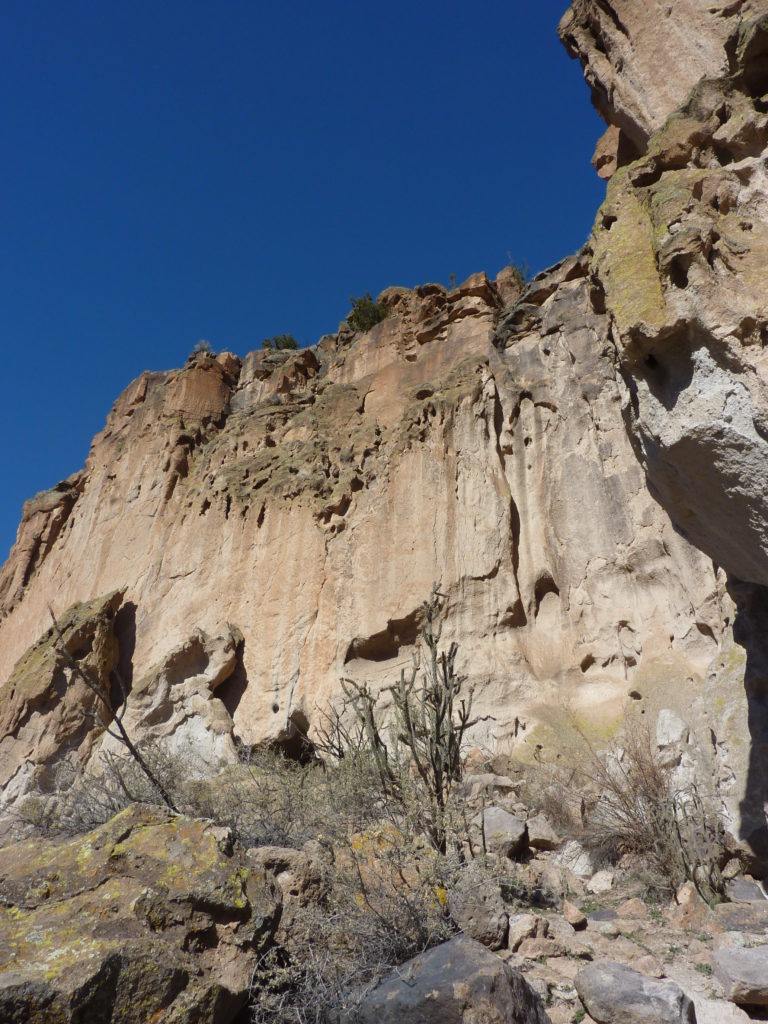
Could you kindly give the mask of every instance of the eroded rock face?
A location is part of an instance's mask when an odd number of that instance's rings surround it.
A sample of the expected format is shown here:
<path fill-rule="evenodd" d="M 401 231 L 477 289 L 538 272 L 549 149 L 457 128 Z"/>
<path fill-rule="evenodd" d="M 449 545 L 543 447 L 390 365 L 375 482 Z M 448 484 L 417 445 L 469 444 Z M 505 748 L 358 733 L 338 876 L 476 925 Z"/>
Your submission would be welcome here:
<path fill-rule="evenodd" d="M 538 277 L 520 302 L 512 280 L 475 275 L 448 294 L 440 285 L 388 290 L 381 297 L 393 314 L 365 335 L 330 335 L 313 348 L 293 353 L 252 352 L 241 364 L 234 356 L 197 356 L 178 372 L 143 375 L 122 394 L 91 450 L 75 502 L 55 543 L 17 596 L 5 603 L 0 628 L 0 679 L 44 627 L 51 594 L 57 609 L 120 586 L 136 614 L 131 641 L 133 680 L 146 678 L 198 629 L 217 637 L 235 622 L 243 637 L 241 676 L 220 690 L 240 739 L 250 743 L 308 728 L 336 693 L 341 674 L 379 686 L 392 681 L 416 644 L 421 604 L 437 579 L 446 598 L 445 640 L 460 642 L 460 669 L 476 688 L 475 705 L 484 718 L 474 741 L 505 749 L 554 739 L 550 733 L 531 739 L 554 701 L 618 722 L 633 684 L 649 689 L 674 679 L 681 695 L 702 676 L 719 645 L 721 586 L 709 561 L 680 538 L 648 492 L 624 428 L 621 395 L 604 317 L 593 309 L 586 251 Z M 7 574 L 22 553 L 13 551 Z"/>
<path fill-rule="evenodd" d="M 134 805 L 99 829 L 71 840 L 33 840 L 0 849 L 0 886 L 4 895 L 0 913 L 0 1018 L 30 1024 L 56 1024 L 71 1020 L 145 1022 L 195 1021 L 226 1024 L 244 1007 L 256 958 L 278 927 L 281 903 L 279 888 L 269 876 L 250 867 L 242 851 L 228 846 L 211 824 L 165 813 L 159 809 Z"/>
<path fill-rule="evenodd" d="M 724 739 L 732 754 L 730 765 L 742 779 L 738 830 L 768 865 L 768 757 L 768 654 L 765 643 L 768 571 L 768 364 L 764 353 L 768 336 L 768 58 L 768 4 L 763 0 L 730 4 L 633 4 L 616 0 L 609 4 L 575 3 L 559 28 L 569 50 L 581 60 L 597 106 L 612 128 L 613 148 L 600 147 L 600 169 L 612 178 L 593 230 L 590 272 L 594 307 L 605 310 L 624 386 L 626 424 L 652 492 L 670 515 L 677 529 L 728 573 L 736 642 L 712 669 L 707 687 L 722 712 L 709 722 L 717 743 Z M 748 698 L 745 706 L 731 687 L 735 676 L 742 678 Z"/>
<path fill-rule="evenodd" d="M 589 245 L 534 280 L 521 296 L 515 274 L 475 275 L 449 293 L 439 285 L 387 289 L 380 297 L 392 315 L 363 336 L 345 326 L 306 351 L 195 356 L 182 370 L 143 375 L 120 396 L 80 475 L 28 503 L 15 549 L 0 576 L 0 680 L 46 628 L 49 600 L 58 611 L 118 589 L 135 615 L 117 637 L 137 690 L 126 717 L 136 731 L 192 742 L 210 763 L 229 758 L 233 737 L 249 743 L 302 736 L 339 692 L 340 675 L 380 687 L 392 681 L 417 644 L 421 603 L 437 580 L 445 596 L 445 642 L 460 642 L 459 668 L 475 688 L 478 746 L 529 753 L 561 742 L 551 709 L 561 706 L 608 738 L 633 699 L 677 713 L 697 707 L 711 717 L 713 691 L 729 708 L 713 731 L 735 832 L 768 853 L 765 808 L 768 660 L 756 639 L 766 634 L 768 410 L 765 387 L 767 217 L 765 151 L 768 138 L 767 20 L 765 0 L 724 4 L 579 3 L 561 23 L 561 36 L 583 63 L 598 106 L 612 128 L 599 162 L 611 181 Z M 173 658 L 195 660 L 201 637 L 221 638 L 223 665 L 238 648 L 236 672 L 189 670 L 180 686 Z M 739 732 L 751 734 L 749 748 L 737 749 Z"/>
<path fill-rule="evenodd" d="M 213 774 L 224 765 L 236 763 L 237 755 L 233 739 L 233 721 L 225 705 L 215 692 L 223 683 L 231 681 L 239 666 L 239 651 L 242 645 L 242 634 L 234 627 L 228 626 L 223 635 L 212 637 L 197 629 L 188 640 L 171 651 L 162 662 L 130 688 L 122 721 L 131 739 L 138 747 L 159 746 L 175 763 L 183 764 L 188 778 Z M 94 758 L 96 768 L 105 755 L 124 756 L 124 747 L 116 737 L 108 734 L 103 739 Z"/>
<path fill-rule="evenodd" d="M 580 59 L 596 110 L 610 126 L 595 153 L 597 170 L 610 151 L 614 166 L 626 164 L 644 152 L 652 135 L 661 128 L 672 112 L 680 107 L 694 86 L 703 78 L 717 78 L 728 72 L 741 22 L 765 11 L 761 0 L 710 3 L 706 0 L 677 0 L 673 3 L 651 0 L 642 4 L 629 0 L 612 0 L 606 3 L 589 0 L 575 0 L 560 21 L 559 34 L 570 54 Z"/>
<path fill-rule="evenodd" d="M 52 625 L 18 662 L 2 690 L 0 702 L 0 806 L 8 804 L 24 793 L 35 783 L 40 784 L 45 767 L 72 752 L 84 760 L 103 735 L 105 723 L 99 699 L 80 678 L 74 677 L 57 634 Z M 115 620 L 122 601 L 121 591 L 114 592 L 71 607 L 57 622 L 65 649 L 82 667 L 98 691 L 109 697 L 112 671 L 117 667 L 119 654 L 115 631 Z"/>

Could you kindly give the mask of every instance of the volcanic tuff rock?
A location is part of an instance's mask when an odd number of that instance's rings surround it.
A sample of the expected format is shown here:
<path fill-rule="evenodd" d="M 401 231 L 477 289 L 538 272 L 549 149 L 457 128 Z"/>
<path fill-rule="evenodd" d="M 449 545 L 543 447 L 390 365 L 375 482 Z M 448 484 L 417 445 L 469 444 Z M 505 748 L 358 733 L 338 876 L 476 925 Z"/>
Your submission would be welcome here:
<path fill-rule="evenodd" d="M 661 707 L 680 714 L 692 731 L 692 749 L 707 735 L 734 832 L 768 855 L 765 821 L 768 653 L 761 645 L 768 624 L 767 443 L 766 373 L 768 218 L 765 150 L 768 137 L 768 5 L 764 2 L 649 4 L 576 0 L 559 28 L 567 46 L 582 62 L 598 108 L 611 126 L 601 146 L 600 170 L 611 179 L 588 246 L 533 280 L 520 297 L 509 272 L 492 281 L 478 273 L 449 293 L 441 285 L 387 289 L 380 298 L 392 315 L 363 336 L 344 327 L 302 352 L 193 357 L 182 370 L 144 374 L 119 397 L 81 472 L 26 504 L 15 548 L 0 577 L 0 708 L 11 702 L 13 667 L 48 626 L 48 602 L 58 612 L 118 590 L 128 611 L 113 624 L 124 672 L 169 694 L 175 722 L 211 712 L 227 740 L 283 739 L 308 730 L 337 690 L 340 674 L 381 686 L 407 663 L 417 640 L 421 602 L 437 579 L 446 598 L 446 639 L 460 641 L 459 666 L 476 688 L 477 744 L 525 753 L 562 741 L 554 706 L 566 707 L 599 738 L 608 737 L 633 699 L 652 717 Z M 209 702 L 199 666 L 171 684 L 153 669 L 197 636 L 220 637 L 235 650 L 235 666 Z M 203 731 L 190 723 L 184 733 L 196 748 Z"/>
<path fill-rule="evenodd" d="M 741 811 L 742 832 L 768 863 L 768 756 L 768 654 L 765 648 L 768 571 L 768 170 L 768 3 L 764 1 L 726 3 L 686 2 L 637 4 L 624 0 L 607 4 L 577 0 L 559 28 L 569 50 L 581 59 L 596 105 L 613 129 L 614 150 L 601 149 L 602 172 L 611 179 L 593 230 L 590 278 L 598 306 L 605 309 L 625 391 L 626 423 L 651 489 L 681 533 L 726 570 L 737 611 L 733 634 L 746 651 L 746 683 L 750 745 Z M 733 672 L 727 654 L 715 672 L 714 690 Z"/>
<path fill-rule="evenodd" d="M 48 528 L 35 503 L 3 575 L 5 598 L 0 636 L 0 676 L 7 673 L 46 624 L 50 599 L 57 611 L 119 587 L 132 615 L 116 625 L 121 648 L 129 649 L 132 679 L 147 677 L 199 628 L 211 637 L 238 629 L 243 638 L 239 673 L 217 689 L 238 737 L 248 743 L 305 729 L 337 692 L 340 674 L 382 685 L 409 661 L 417 635 L 421 602 L 436 579 L 447 596 L 446 638 L 460 640 L 460 667 L 476 687 L 477 710 L 491 716 L 476 741 L 508 749 L 529 739 L 551 703 L 570 700 L 575 712 L 619 721 L 631 686 L 651 695 L 673 679 L 680 699 L 701 680 L 719 645 L 722 587 L 710 562 L 681 538 L 648 493 L 623 425 L 621 392 L 602 316 L 592 308 L 586 251 L 539 277 L 522 300 L 504 308 L 497 286 L 479 273 L 449 294 L 441 286 L 389 290 L 381 297 L 393 314 L 363 337 L 330 336 L 297 354 L 253 352 L 241 363 L 232 356 L 197 356 L 183 370 L 142 376 L 121 396 L 91 450 L 76 499 L 51 551 L 29 571 L 30 532 Z"/>

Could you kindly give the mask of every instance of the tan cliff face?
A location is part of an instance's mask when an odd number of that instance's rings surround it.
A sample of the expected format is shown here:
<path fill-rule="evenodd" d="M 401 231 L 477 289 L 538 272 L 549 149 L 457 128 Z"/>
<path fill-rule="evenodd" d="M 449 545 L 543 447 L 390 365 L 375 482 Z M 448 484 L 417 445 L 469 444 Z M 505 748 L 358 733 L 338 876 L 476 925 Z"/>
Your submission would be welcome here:
<path fill-rule="evenodd" d="M 737 604 L 732 652 L 712 665 L 708 693 L 717 700 L 710 724 L 720 738 L 729 733 L 731 766 L 740 774 L 739 833 L 768 862 L 768 747 L 768 671 L 765 586 L 768 582 L 768 370 L 765 351 L 768 340 L 768 5 L 764 0 L 723 4 L 615 2 L 609 5 L 576 0 L 559 29 L 570 52 L 581 60 L 597 106 L 611 127 L 596 154 L 596 167 L 609 181 L 606 199 L 594 222 L 590 276 L 599 307 L 605 310 L 625 392 L 627 427 L 652 492 L 669 513 L 678 530 L 728 573 L 730 592 Z M 742 683 L 746 695 L 740 699 L 735 681 Z"/>
<path fill-rule="evenodd" d="M 498 287 L 480 273 L 448 295 L 439 285 L 384 293 L 392 315 L 364 336 L 325 339 L 318 347 L 291 354 L 196 357 L 183 370 L 139 377 L 117 401 L 78 481 L 31 502 L 2 580 L 4 601 L 0 640 L 0 676 L 7 678 L 24 649 L 49 625 L 48 602 L 60 613 L 74 603 L 119 589 L 123 595 L 122 647 L 130 646 L 132 679 L 159 678 L 156 667 L 199 629 L 214 637 L 231 625 L 242 633 L 240 675 L 199 713 L 212 722 L 231 712 L 235 736 L 250 743 L 310 725 L 338 692 L 341 675 L 385 685 L 411 660 L 422 601 L 437 580 L 447 598 L 446 637 L 459 640 L 461 669 L 476 688 L 477 708 L 489 719 L 475 737 L 482 746 L 507 749 L 548 739 L 545 710 L 553 703 L 610 723 L 620 717 L 630 690 L 652 693 L 663 673 L 694 689 L 716 651 L 721 619 L 719 587 L 712 564 L 681 539 L 648 493 L 624 428 L 620 392 L 602 319 L 590 307 L 586 252 L 538 279 L 524 302 L 505 306 Z M 134 685 L 127 722 L 142 720 L 140 694 L 156 691 L 168 735 L 191 717 L 160 700 L 161 683 Z M 54 545 L 42 543 L 54 521 L 58 531 Z"/>
<path fill-rule="evenodd" d="M 119 601 L 112 623 L 121 669 L 130 686 L 125 721 L 139 742 L 156 738 L 212 767 L 235 756 L 234 740 L 252 743 L 313 729 L 345 676 L 384 687 L 412 662 L 422 602 L 436 581 L 445 595 L 445 639 L 460 642 L 457 666 L 475 688 L 478 746 L 527 756 L 557 750 L 563 712 L 592 738 L 607 740 L 630 707 L 651 719 L 661 707 L 675 709 L 711 739 L 725 810 L 734 834 L 760 850 L 768 795 L 762 704 L 768 685 L 768 656 L 759 644 L 768 572 L 765 361 L 768 236 L 765 151 L 768 117 L 765 3 L 648 5 L 576 1 L 561 23 L 561 37 L 582 63 L 597 106 L 609 124 L 597 168 L 611 179 L 588 246 L 538 277 L 519 296 L 508 273 L 493 282 L 478 273 L 450 293 L 437 284 L 382 293 L 391 315 L 365 335 L 345 329 L 300 352 L 193 357 L 180 371 L 144 374 L 119 397 L 81 472 L 27 503 L 15 547 L 0 574 L 0 690 L 0 781 L 6 801 L 17 796 L 68 751 L 90 758 L 111 741 L 77 734 L 53 689 L 37 686 L 46 699 L 23 705 L 18 662 L 50 625 L 48 604 L 78 625 L 83 602 Z M 100 637 L 104 622 L 97 607 L 87 628 Z"/>

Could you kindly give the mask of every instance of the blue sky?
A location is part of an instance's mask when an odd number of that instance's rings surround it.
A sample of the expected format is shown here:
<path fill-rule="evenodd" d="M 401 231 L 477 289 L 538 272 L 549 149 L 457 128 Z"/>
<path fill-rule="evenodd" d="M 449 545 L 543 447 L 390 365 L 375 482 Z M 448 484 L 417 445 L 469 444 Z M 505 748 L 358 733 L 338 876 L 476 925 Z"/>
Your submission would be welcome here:
<path fill-rule="evenodd" d="M 537 271 L 577 248 L 586 238 L 605 189 L 588 162 L 601 129 L 577 63 L 569 60 L 555 33 L 567 1 L 490 2 L 471 9 L 464 3 L 258 3 L 241 0 L 136 0 L 129 4 L 25 0 L 0 11 L 0 93 L 4 98 L 4 143 L 0 174 L 3 246 L 0 252 L 0 322 L 6 355 L 0 397 L 1 450 L 0 558 L 14 540 L 23 501 L 78 469 L 117 394 L 141 371 L 181 365 L 198 338 L 243 355 L 268 335 L 289 332 L 306 345 L 337 327 L 355 293 L 467 275 L 481 268 L 494 275 L 511 257 Z"/>

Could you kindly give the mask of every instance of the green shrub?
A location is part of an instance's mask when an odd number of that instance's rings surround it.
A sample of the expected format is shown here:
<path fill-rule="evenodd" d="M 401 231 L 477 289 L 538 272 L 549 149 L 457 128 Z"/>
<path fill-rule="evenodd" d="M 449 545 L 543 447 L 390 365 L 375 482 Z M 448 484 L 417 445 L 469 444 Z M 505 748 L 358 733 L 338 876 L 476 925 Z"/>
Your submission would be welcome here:
<path fill-rule="evenodd" d="M 297 350 L 299 347 L 298 343 L 291 334 L 281 334 L 263 339 L 261 348 L 270 351 L 276 351 Z"/>
<path fill-rule="evenodd" d="M 347 318 L 347 322 L 355 331 L 366 332 L 385 319 L 389 314 L 387 307 L 378 303 L 371 297 L 370 292 L 366 292 L 362 297 L 350 297 L 350 302 L 353 307 Z"/>
<path fill-rule="evenodd" d="M 192 349 L 191 356 L 204 353 L 207 354 L 214 354 L 214 350 L 210 342 L 205 339 L 200 339 Z"/>
<path fill-rule="evenodd" d="M 521 292 L 525 289 L 531 280 L 531 276 L 529 264 L 525 261 L 521 263 L 518 263 L 512 259 L 511 255 L 508 251 L 507 255 L 509 260 L 508 268 L 515 282 L 519 287 Z"/>

